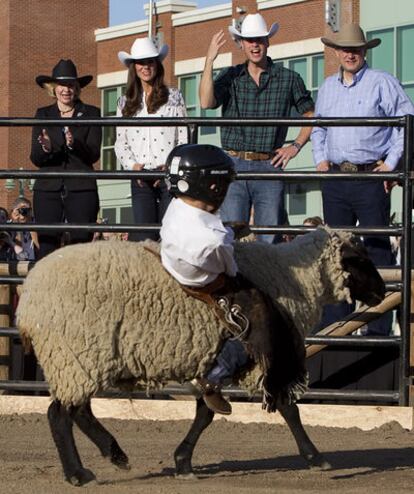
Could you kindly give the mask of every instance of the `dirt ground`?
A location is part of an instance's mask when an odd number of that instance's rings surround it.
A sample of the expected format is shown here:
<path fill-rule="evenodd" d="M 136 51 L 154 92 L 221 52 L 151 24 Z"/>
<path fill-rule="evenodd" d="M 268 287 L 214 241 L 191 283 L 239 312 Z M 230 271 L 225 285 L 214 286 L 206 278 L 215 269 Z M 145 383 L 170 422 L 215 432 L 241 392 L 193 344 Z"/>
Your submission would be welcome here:
<path fill-rule="evenodd" d="M 298 454 L 292 437 L 286 427 L 261 424 L 236 424 L 227 422 L 223 419 L 214 422 L 202 437 L 192 460 L 198 480 L 178 480 L 174 478 L 173 451 L 185 434 L 191 422 L 185 421 L 172 421 L 166 422 L 102 420 L 106 427 L 114 434 L 129 457 L 132 469 L 128 471 L 119 471 L 100 456 L 95 447 L 80 433 L 76 432 L 80 452 L 84 465 L 95 472 L 98 481 L 81 488 L 75 488 L 64 482 L 56 452 L 49 432 L 46 417 L 41 415 L 0 416 L 0 494 L 41 493 L 111 493 L 191 494 L 200 492 L 217 494 L 256 493 L 333 492 L 348 493 L 361 492 L 368 494 L 412 492 L 414 488 L 414 433 L 404 430 L 398 423 L 391 423 L 367 433 L 357 429 L 310 427 L 308 431 L 312 439 L 333 467 L 326 471 L 308 469 Z"/>

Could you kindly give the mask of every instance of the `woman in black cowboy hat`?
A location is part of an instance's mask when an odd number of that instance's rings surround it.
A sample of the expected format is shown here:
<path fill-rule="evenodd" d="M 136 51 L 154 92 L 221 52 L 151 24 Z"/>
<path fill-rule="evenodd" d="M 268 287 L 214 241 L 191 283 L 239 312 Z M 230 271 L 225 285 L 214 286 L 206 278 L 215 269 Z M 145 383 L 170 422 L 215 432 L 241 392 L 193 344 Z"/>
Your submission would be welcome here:
<path fill-rule="evenodd" d="M 40 75 L 36 79 L 37 84 L 48 91 L 49 95 L 55 99 L 54 104 L 38 109 L 35 116 L 42 118 L 62 119 L 62 126 L 33 127 L 32 137 L 31 160 L 36 166 L 46 171 L 93 171 L 93 164 L 100 158 L 101 128 L 87 126 L 69 127 L 64 123 L 64 118 L 91 118 L 100 116 L 100 111 L 97 107 L 85 104 L 80 99 L 81 89 L 91 82 L 94 77 L 90 75 L 78 77 L 76 66 L 71 60 L 60 60 L 53 70 L 51 76 Z M 35 181 L 33 202 L 35 222 L 48 224 L 66 221 L 70 223 L 96 223 L 99 201 L 95 179 L 81 178 L 42 178 Z M 61 246 L 61 234 L 54 232 L 39 233 L 39 259 Z M 93 238 L 91 233 L 78 231 L 70 233 L 71 243 L 87 242 Z"/>

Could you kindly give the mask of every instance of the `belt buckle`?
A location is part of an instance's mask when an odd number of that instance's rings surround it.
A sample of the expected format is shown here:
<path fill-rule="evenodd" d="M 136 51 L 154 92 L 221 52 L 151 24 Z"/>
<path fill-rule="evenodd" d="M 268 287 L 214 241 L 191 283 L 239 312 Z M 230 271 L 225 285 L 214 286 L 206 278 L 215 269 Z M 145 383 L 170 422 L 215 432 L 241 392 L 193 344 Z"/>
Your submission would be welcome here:
<path fill-rule="evenodd" d="M 351 172 L 353 173 L 358 171 L 358 166 L 350 162 L 346 161 L 343 161 L 340 166 L 340 170 L 343 172 Z"/>

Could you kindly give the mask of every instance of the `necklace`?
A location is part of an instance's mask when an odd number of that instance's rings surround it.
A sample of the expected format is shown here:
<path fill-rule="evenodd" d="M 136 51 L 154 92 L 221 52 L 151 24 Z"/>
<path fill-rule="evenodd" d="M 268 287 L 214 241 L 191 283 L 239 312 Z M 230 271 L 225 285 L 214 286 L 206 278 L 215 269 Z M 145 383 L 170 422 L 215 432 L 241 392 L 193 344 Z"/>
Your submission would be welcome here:
<path fill-rule="evenodd" d="M 70 108 L 72 109 L 66 110 L 64 111 L 59 109 L 60 113 L 62 114 L 66 114 L 72 112 L 74 109 L 74 107 Z"/>

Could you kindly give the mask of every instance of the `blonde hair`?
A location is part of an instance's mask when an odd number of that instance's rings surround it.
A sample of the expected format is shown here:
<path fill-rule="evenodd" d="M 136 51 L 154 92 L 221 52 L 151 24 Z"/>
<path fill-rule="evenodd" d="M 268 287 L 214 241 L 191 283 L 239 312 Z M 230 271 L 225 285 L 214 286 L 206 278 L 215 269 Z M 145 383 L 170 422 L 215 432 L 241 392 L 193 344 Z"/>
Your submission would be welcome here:
<path fill-rule="evenodd" d="M 49 96 L 55 99 L 56 99 L 55 89 L 59 84 L 55 82 L 47 82 L 43 83 L 43 88 L 45 88 Z M 80 98 L 81 88 L 78 82 L 76 81 L 74 85 L 75 92 L 75 96 L 74 99 L 77 100 Z"/>

